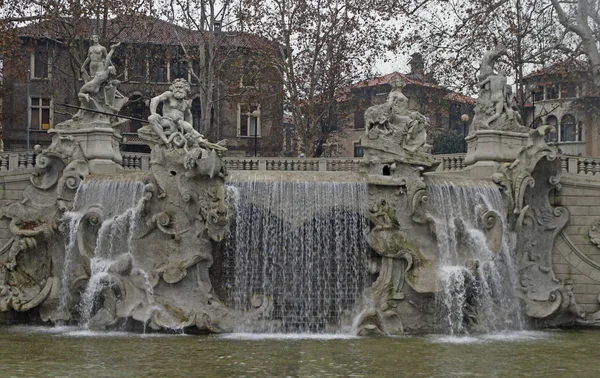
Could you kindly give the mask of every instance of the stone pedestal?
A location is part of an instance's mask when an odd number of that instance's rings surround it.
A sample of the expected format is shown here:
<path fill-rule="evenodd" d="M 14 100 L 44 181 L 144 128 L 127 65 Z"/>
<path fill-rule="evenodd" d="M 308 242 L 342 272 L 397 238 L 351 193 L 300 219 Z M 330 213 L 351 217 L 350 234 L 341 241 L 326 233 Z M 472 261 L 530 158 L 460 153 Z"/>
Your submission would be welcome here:
<path fill-rule="evenodd" d="M 528 141 L 528 133 L 522 133 L 494 130 L 480 130 L 469 136 L 466 139 L 468 146 L 467 154 L 465 160 L 465 164 L 470 165 L 483 161 L 510 162 L 514 161 L 517 157 L 522 148 L 526 146 Z"/>
<path fill-rule="evenodd" d="M 89 164 L 90 174 L 110 174 L 119 172 L 121 169 L 122 157 L 120 153 L 119 146 L 122 136 L 116 131 L 109 127 L 93 127 L 71 130 L 61 130 L 53 129 L 48 132 L 55 133 L 62 137 L 72 137 L 80 146 Z"/>
<path fill-rule="evenodd" d="M 511 163 L 517 158 L 523 147 L 527 146 L 529 134 L 496 130 L 480 130 L 466 138 L 468 147 L 465 159 L 466 173 L 472 177 L 489 178 L 492 174 L 497 172 L 497 165 L 504 163 Z"/>

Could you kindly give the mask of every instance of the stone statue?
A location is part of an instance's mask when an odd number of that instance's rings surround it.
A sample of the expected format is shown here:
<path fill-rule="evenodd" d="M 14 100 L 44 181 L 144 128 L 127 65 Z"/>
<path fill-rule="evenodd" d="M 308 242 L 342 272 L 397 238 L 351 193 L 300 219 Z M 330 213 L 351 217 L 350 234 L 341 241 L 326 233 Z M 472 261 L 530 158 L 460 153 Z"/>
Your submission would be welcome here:
<path fill-rule="evenodd" d="M 120 45 L 120 41 L 119 43 L 112 45 L 109 52 L 103 62 L 99 65 L 95 62 L 93 71 L 91 63 L 90 64 L 90 72 L 94 72 L 91 77 L 81 88 L 78 95 L 80 102 L 84 100 L 88 102 L 90 101 L 90 95 L 97 95 L 103 85 L 113 85 L 107 81 L 110 75 L 114 75 L 116 71 L 114 66 L 112 65 L 111 58 L 115 50 Z M 112 107 L 112 104 L 105 104 L 107 105 Z"/>
<path fill-rule="evenodd" d="M 153 98 L 150 103 L 150 115 L 148 119 L 150 127 L 163 144 L 168 146 L 174 144 L 179 147 L 183 147 L 185 142 L 181 137 L 189 138 L 195 140 L 203 147 L 221 151 L 227 150 L 222 145 L 210 143 L 197 131 L 192 127 L 191 100 L 187 99 L 190 91 L 190 84 L 184 79 L 175 79 L 171 85 L 169 90 Z M 157 114 L 157 106 L 162 103 L 162 115 Z"/>
<path fill-rule="evenodd" d="M 507 81 L 506 75 L 501 70 L 498 74 L 493 73 L 487 76 L 488 77 L 479 83 L 480 90 L 486 88 L 489 92 L 489 99 L 491 106 L 494 110 L 494 114 L 489 117 L 484 123 L 489 126 L 492 122 L 501 117 L 502 113 L 506 107 L 506 96 L 505 92 Z"/>
<path fill-rule="evenodd" d="M 106 59 L 110 60 L 110 57 L 107 58 L 107 51 L 105 47 L 99 44 L 99 36 L 95 34 L 91 36 L 92 45 L 89 47 L 87 56 L 81 67 L 81 71 L 85 81 L 87 82 L 90 78 L 94 77 L 96 73 L 104 64 Z M 86 70 L 86 67 L 89 63 L 89 71 Z"/>
<path fill-rule="evenodd" d="M 81 68 L 85 82 L 77 95 L 81 105 L 81 110 L 71 119 L 56 125 L 55 130 L 71 130 L 94 127 L 107 128 L 113 128 L 123 123 L 122 119 L 111 118 L 106 114 L 117 114 L 122 107 L 129 99 L 116 89 L 120 82 L 114 78 L 116 71 L 111 59 L 116 49 L 121 43 L 112 44 L 108 53 L 104 47 L 98 44 L 97 36 L 93 36 L 94 43 L 90 48 L 88 55 Z M 89 63 L 89 74 L 85 69 Z"/>
<path fill-rule="evenodd" d="M 490 75 L 494 74 L 495 65 L 499 57 L 506 54 L 506 48 L 501 44 L 492 49 L 485 52 L 482 58 L 480 69 L 480 73 L 478 77 L 480 82 L 486 79 Z"/>
<path fill-rule="evenodd" d="M 393 88 L 384 104 L 372 106 L 366 110 L 365 115 L 366 131 L 361 143 L 365 149 L 365 155 L 367 159 L 384 160 L 392 162 L 398 159 L 402 161 L 406 159 L 428 154 L 430 146 L 426 144 L 428 121 L 426 117 L 419 113 L 408 109 L 408 99 L 402 92 L 404 82 L 400 79 L 393 83 Z"/>
<path fill-rule="evenodd" d="M 491 129 L 505 131 L 522 132 L 526 132 L 527 128 L 523 124 L 522 120 L 517 111 L 512 106 L 513 99 L 512 90 L 507 84 L 507 78 L 506 73 L 500 70 L 496 73 L 495 65 L 499 57 L 506 53 L 506 48 L 500 45 L 495 48 L 484 53 L 480 68 L 480 73 L 478 77 L 479 83 L 479 96 L 476 107 L 471 129 L 470 134 L 478 130 L 486 130 Z"/>

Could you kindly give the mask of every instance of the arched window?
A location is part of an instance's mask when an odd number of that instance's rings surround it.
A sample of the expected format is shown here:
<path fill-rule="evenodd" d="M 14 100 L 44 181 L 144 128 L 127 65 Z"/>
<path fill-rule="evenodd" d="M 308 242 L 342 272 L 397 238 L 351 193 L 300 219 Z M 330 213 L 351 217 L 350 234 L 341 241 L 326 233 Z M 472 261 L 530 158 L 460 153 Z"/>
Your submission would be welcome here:
<path fill-rule="evenodd" d="M 555 142 L 559 139 L 557 138 L 558 134 L 558 121 L 556 116 L 550 115 L 546 118 L 546 124 L 554 127 L 554 132 L 547 133 L 546 136 L 546 141 L 549 142 Z"/>
<path fill-rule="evenodd" d="M 569 142 L 576 141 L 580 140 L 580 136 L 578 132 L 576 119 L 572 114 L 567 114 L 562 117 L 561 121 L 560 134 L 560 142 Z"/>
<path fill-rule="evenodd" d="M 201 103 L 199 98 L 195 98 L 192 102 L 191 109 L 193 120 L 193 128 L 198 131 L 201 132 Z"/>

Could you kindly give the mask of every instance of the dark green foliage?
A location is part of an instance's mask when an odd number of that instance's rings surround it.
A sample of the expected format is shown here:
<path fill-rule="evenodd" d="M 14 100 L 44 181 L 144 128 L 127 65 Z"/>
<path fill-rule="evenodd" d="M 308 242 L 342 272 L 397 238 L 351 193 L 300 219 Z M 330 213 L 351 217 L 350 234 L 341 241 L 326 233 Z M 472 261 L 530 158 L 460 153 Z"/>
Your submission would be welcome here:
<path fill-rule="evenodd" d="M 458 132 L 452 131 L 445 131 L 439 133 L 434 137 L 433 144 L 433 154 L 447 154 L 462 153 L 466 152 L 466 143 L 463 134 Z"/>

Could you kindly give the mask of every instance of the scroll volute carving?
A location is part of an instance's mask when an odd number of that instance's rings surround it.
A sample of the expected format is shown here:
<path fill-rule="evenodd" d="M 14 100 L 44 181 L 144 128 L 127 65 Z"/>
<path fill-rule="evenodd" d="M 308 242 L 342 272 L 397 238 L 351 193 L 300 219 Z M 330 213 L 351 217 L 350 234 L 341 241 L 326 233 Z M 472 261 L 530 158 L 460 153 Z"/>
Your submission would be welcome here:
<path fill-rule="evenodd" d="M 36 167 L 40 169 L 31 176 L 30 180 L 34 187 L 44 190 L 48 190 L 57 184 L 66 166 L 66 164 L 61 155 L 53 152 L 40 153 L 36 158 Z"/>
<path fill-rule="evenodd" d="M 88 258 L 94 257 L 98 233 L 104 219 L 104 212 L 102 206 L 98 205 L 94 205 L 89 207 L 81 219 L 78 225 L 76 239 L 77 237 L 77 246 L 81 255 Z"/>

